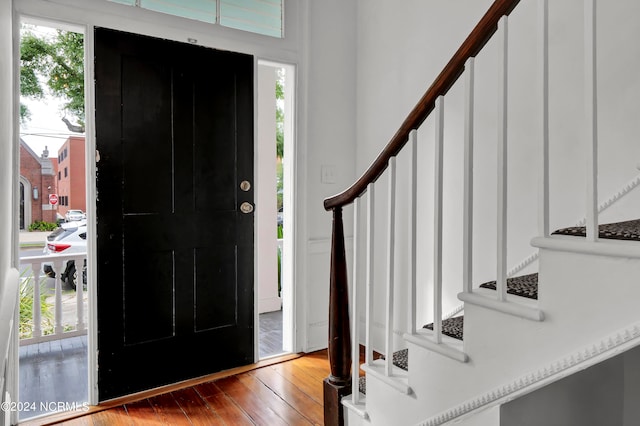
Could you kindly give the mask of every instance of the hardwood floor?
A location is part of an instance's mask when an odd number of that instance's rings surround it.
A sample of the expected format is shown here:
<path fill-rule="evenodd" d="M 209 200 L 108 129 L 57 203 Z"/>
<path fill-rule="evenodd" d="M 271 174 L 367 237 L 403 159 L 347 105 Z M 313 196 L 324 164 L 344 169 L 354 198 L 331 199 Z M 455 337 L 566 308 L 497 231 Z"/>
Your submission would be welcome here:
<path fill-rule="evenodd" d="M 68 426 L 135 425 L 298 425 L 323 424 L 323 381 L 329 374 L 327 351 L 318 351 L 292 360 L 259 368 L 233 376 L 222 378 L 150 397 L 72 419 L 55 423 L 43 423 Z"/>

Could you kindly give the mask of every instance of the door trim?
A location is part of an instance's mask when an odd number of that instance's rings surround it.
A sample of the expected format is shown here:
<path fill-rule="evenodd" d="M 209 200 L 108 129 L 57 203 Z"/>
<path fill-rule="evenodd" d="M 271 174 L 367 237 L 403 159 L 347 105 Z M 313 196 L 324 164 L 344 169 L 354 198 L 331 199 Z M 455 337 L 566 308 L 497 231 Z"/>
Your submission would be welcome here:
<path fill-rule="evenodd" d="M 299 306 L 304 291 L 296 291 L 296 282 L 301 281 L 304 275 L 306 244 L 297 244 L 305 239 L 305 233 L 300 227 L 305 220 L 301 218 L 293 227 L 294 211 L 304 211 L 306 199 L 304 188 L 306 184 L 303 171 L 297 168 L 298 161 L 304 161 L 306 147 L 299 144 L 297 135 L 304 132 L 303 108 L 300 101 L 304 95 L 304 89 L 300 85 L 305 76 L 298 64 L 305 61 L 302 53 L 296 51 L 295 46 L 283 46 L 280 40 L 265 44 L 252 42 L 254 37 L 235 38 L 236 30 L 224 30 L 221 47 L 212 36 L 205 36 L 202 45 L 213 48 L 223 49 L 227 46 L 238 51 L 253 54 L 256 66 L 258 61 L 272 62 L 295 70 L 291 83 L 294 88 L 292 107 L 291 162 L 290 180 L 292 205 L 290 234 L 290 247 L 284 249 L 290 251 L 290 279 L 293 284 L 291 299 L 292 352 L 303 351 L 307 325 L 301 323 L 295 328 L 296 319 L 306 319 L 303 306 Z M 25 19 L 62 27 L 72 27 L 85 33 L 85 107 L 88 112 L 95 111 L 95 97 L 93 88 L 94 70 L 92 59 L 94 55 L 94 40 L 93 33 L 96 22 L 125 32 L 129 26 L 129 19 L 124 25 L 112 24 L 120 17 L 114 11 L 121 7 L 117 5 L 105 5 L 102 17 L 97 9 L 91 11 L 83 7 L 80 13 L 74 0 L 58 0 L 53 8 L 48 2 L 34 0 L 13 5 L 13 32 L 18 35 L 21 21 Z M 88 404 L 98 406 L 99 394 L 97 379 L 97 296 L 95 290 L 88 293 Z M 92 112 L 85 115 L 87 214 L 95 217 L 97 192 L 95 182 L 96 171 L 95 116 Z M 163 25 L 143 21 L 145 30 L 132 32 L 163 37 L 176 40 L 181 35 L 186 37 L 188 32 L 181 23 L 176 30 L 166 34 Z M 16 73 L 13 86 L 15 105 L 19 105 L 19 37 L 14 37 L 14 69 Z M 97 261 L 95 232 L 95 223 L 88 222 L 90 237 L 87 242 L 88 264 L 94 266 Z M 14 110 L 15 136 L 14 145 L 16 152 L 14 163 L 14 174 L 19 171 L 18 151 L 19 147 L 19 110 L 16 106 Z M 87 266 L 87 289 L 95 289 L 97 277 L 95 267 Z M 298 10 L 308 14 L 308 5 L 294 6 L 293 11 L 287 10 L 289 16 L 298 16 Z M 17 230 L 14 236 L 14 259 L 18 258 Z M 17 350 L 14 362 L 7 368 L 18 371 Z M 303 31 L 296 31 L 297 37 L 287 38 L 297 40 L 302 37 Z M 254 115 L 254 130 L 257 126 L 257 115 Z M 169 21 L 184 21 L 178 18 L 168 18 Z M 301 253 L 296 255 L 296 246 L 300 246 Z M 284 3 L 290 6 L 296 3 Z M 17 378 L 14 386 L 17 390 Z M 14 193 L 14 199 L 19 195 Z"/>
<path fill-rule="evenodd" d="M 85 166 L 86 174 L 87 201 L 86 206 L 88 217 L 97 218 L 96 203 L 97 196 L 96 177 L 97 161 L 99 161 L 99 155 L 96 150 L 95 125 L 95 90 L 94 86 L 95 74 L 93 58 L 95 57 L 94 34 L 94 25 L 88 24 L 85 28 L 84 46 L 85 58 L 85 111 L 90 111 L 90 114 L 85 114 L 85 150 L 86 162 Z M 98 376 L 98 351 L 97 338 L 98 334 L 97 305 L 97 262 L 97 231 L 96 220 L 87 222 L 87 233 L 91 236 L 87 240 L 87 283 L 88 295 L 88 388 L 89 392 L 88 401 L 90 405 L 97 405 L 99 401 Z"/>
<path fill-rule="evenodd" d="M 260 91 L 258 76 L 258 66 L 265 66 L 273 68 L 285 68 L 287 76 L 284 82 L 289 85 L 285 89 L 284 114 L 285 118 L 284 127 L 284 138 L 285 166 L 283 179 L 285 183 L 283 197 L 284 205 L 288 206 L 284 211 L 284 243 L 283 252 L 288 253 L 283 257 L 282 270 L 282 277 L 283 283 L 290 283 L 290 291 L 282 296 L 283 324 L 283 352 L 288 353 L 293 353 L 299 350 L 296 337 L 295 321 L 297 309 L 296 262 L 296 213 L 299 203 L 295 203 L 297 188 L 296 171 L 297 145 L 296 132 L 297 90 L 296 83 L 298 70 L 296 64 L 272 60 L 256 56 L 255 63 L 255 85 L 256 89 L 254 103 L 256 107 L 255 114 L 255 143 L 254 152 L 259 153 L 259 102 L 258 98 Z M 257 309 L 259 302 L 258 270 L 256 267 L 255 284 L 255 344 L 256 352 L 255 359 L 259 361 L 259 314 Z M 256 155 L 254 169 L 258 170 L 259 155 Z M 257 182 L 257 191 L 261 191 L 262 182 Z M 257 243 L 255 257 L 257 263 L 259 247 Z M 256 235 L 260 235 L 260 230 L 256 228 Z"/>

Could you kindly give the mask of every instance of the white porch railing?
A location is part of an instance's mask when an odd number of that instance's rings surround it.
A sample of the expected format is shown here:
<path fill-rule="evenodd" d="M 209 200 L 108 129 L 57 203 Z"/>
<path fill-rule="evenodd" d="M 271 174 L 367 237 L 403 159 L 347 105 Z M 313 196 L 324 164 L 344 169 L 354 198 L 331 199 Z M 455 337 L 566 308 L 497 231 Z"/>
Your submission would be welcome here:
<path fill-rule="evenodd" d="M 277 244 L 279 256 L 278 259 L 278 272 L 279 276 L 278 277 L 280 285 L 282 286 L 283 282 L 283 266 L 284 240 L 283 238 L 279 238 L 278 240 L 277 238 Z M 281 296 L 280 293 L 279 296 Z"/>
<path fill-rule="evenodd" d="M 0 388 L 0 403 L 4 406 L 11 403 L 15 396 L 11 393 L 17 390 L 15 388 L 16 379 L 11 367 L 14 350 L 15 334 L 15 324 L 14 324 L 18 275 L 18 271 L 12 268 L 7 271 L 5 276 L 0 278 L 2 281 L 2 287 L 0 290 Z M 10 425 L 16 413 L 11 410 L 3 410 L 0 413 L 0 424 Z"/>
<path fill-rule="evenodd" d="M 87 334 L 85 315 L 85 300 L 84 296 L 82 266 L 86 258 L 86 253 L 77 253 L 72 255 L 57 254 L 53 255 L 31 256 L 20 258 L 20 267 L 23 272 L 21 278 L 21 286 L 32 286 L 33 290 L 32 327 L 31 337 L 20 339 L 20 346 Z M 65 269 L 66 263 L 71 260 L 75 261 L 78 274 L 78 281 L 75 294 L 75 324 L 63 324 L 63 306 L 62 280 L 61 276 Z M 54 280 L 53 293 L 53 329 L 47 329 L 43 328 L 42 305 L 42 292 L 50 287 L 46 286 L 47 280 Z M 50 264 L 56 275 L 55 279 L 49 278 L 43 273 L 43 264 Z M 65 331 L 65 327 L 73 326 L 75 329 Z"/>

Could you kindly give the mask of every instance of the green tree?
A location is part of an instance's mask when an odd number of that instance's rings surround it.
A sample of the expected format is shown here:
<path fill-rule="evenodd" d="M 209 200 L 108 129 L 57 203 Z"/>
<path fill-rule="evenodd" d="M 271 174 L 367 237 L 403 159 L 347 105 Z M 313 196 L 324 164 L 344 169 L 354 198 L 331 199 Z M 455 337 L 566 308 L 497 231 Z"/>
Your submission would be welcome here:
<path fill-rule="evenodd" d="M 285 69 L 279 68 L 276 73 L 276 146 L 276 156 L 279 161 L 277 161 L 277 206 L 279 210 L 283 204 L 283 169 L 282 160 L 284 156 L 284 112 L 283 108 L 284 100 L 284 93 Z"/>
<path fill-rule="evenodd" d="M 283 109 L 284 97 L 284 86 L 285 70 L 281 68 L 277 70 L 276 79 L 276 137 L 277 148 L 276 156 L 281 159 L 284 157 L 284 113 Z"/>
<path fill-rule="evenodd" d="M 83 133 L 85 129 L 84 86 L 84 57 L 83 34 L 59 30 L 49 34 L 38 34 L 33 26 L 23 26 L 22 30 L 20 51 L 21 57 L 21 68 L 20 79 L 21 95 L 28 98 L 37 99 L 43 98 L 47 93 L 64 100 L 62 115 L 62 120 L 71 132 Z M 29 119 L 29 109 L 24 105 L 20 105 L 20 117 L 23 122 Z"/>

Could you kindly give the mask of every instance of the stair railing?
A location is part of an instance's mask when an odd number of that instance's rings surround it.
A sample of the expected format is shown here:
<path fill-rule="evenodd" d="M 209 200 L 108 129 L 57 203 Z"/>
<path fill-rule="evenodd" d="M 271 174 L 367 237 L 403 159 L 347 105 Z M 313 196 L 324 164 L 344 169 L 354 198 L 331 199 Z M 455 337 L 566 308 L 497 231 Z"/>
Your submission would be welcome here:
<path fill-rule="evenodd" d="M 324 209 L 333 211 L 332 243 L 330 280 L 329 333 L 328 345 L 331 374 L 324 382 L 325 424 L 344 424 L 344 419 L 341 404 L 342 397 L 351 393 L 357 405 L 358 399 L 357 388 L 351 391 L 352 386 L 357 386 L 358 356 L 358 339 L 351 340 L 349 322 L 349 305 L 347 271 L 342 213 L 344 208 L 368 192 L 367 257 L 367 324 L 371 324 L 369 320 L 371 304 L 371 265 L 374 185 L 384 172 L 389 168 L 389 196 L 391 201 L 395 194 L 395 158 L 411 138 L 416 146 L 415 132 L 434 110 L 438 109 L 437 123 L 442 123 L 443 97 L 458 80 L 468 66 L 468 61 L 476 56 L 497 31 L 499 22 L 504 29 L 504 41 L 506 49 L 506 18 L 518 4 L 520 0 L 496 0 L 469 35 L 409 114 L 391 140 L 361 177 L 348 189 L 324 201 Z M 387 286 L 385 345 L 386 356 L 385 373 L 390 376 L 392 368 L 393 308 L 394 227 L 395 203 L 390 202 L 388 216 Z M 434 334 L 437 344 L 441 338 L 442 303 L 441 298 L 441 262 L 438 257 L 442 255 L 442 236 L 435 235 L 434 308 L 435 313 Z M 442 127 L 436 131 L 438 143 L 436 150 L 436 219 L 436 233 L 441 229 L 437 222 L 442 220 Z M 412 241 L 411 266 L 411 316 L 415 320 L 415 241 Z M 503 168 L 506 172 L 506 122 L 503 122 L 504 136 L 501 146 L 504 162 Z M 368 329 L 366 363 L 372 362 L 370 333 Z M 506 91 L 502 94 L 504 115 L 506 120 Z M 415 203 L 415 181 L 413 183 L 411 204 Z M 506 86 L 506 55 L 502 69 Z M 356 202 L 355 214 L 357 219 L 360 209 Z M 498 288 L 502 293 L 506 292 L 504 283 Z M 357 338 L 356 320 L 352 331 Z M 357 302 L 352 313 L 357 318 Z M 471 223 L 471 218 L 468 214 L 465 226 Z M 472 142 L 472 132 L 469 130 L 469 141 Z M 415 147 L 412 162 L 415 168 Z M 415 331 L 415 321 L 413 322 L 411 333 Z M 506 182 L 502 179 L 502 186 L 506 189 Z M 410 219 L 415 227 L 415 216 Z M 501 238 L 506 242 L 506 231 Z M 415 204 L 412 210 L 415 214 Z"/>

